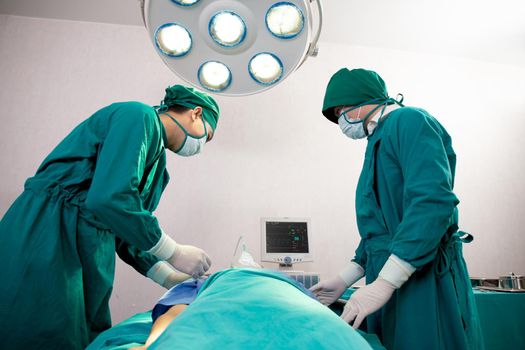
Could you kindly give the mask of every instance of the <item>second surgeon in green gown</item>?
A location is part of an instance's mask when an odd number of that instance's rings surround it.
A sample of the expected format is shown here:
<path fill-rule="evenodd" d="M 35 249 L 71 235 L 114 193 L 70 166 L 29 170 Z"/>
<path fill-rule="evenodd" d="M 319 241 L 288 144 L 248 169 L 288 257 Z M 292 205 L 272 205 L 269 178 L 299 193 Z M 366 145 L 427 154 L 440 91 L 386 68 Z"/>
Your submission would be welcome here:
<path fill-rule="evenodd" d="M 483 349 L 482 337 L 467 270 L 462 253 L 462 241 L 470 241 L 472 236 L 458 232 L 457 198 L 453 191 L 456 160 L 450 137 L 442 125 L 425 110 L 403 106 L 401 102 L 389 97 L 384 82 L 376 72 L 362 69 L 342 69 L 333 75 L 326 90 L 323 113 L 326 118 L 339 125 L 344 134 L 353 139 L 368 139 L 364 162 L 356 192 L 356 217 L 361 240 L 353 259 L 339 275 L 319 283 L 311 289 L 324 304 L 331 304 L 351 285 L 366 274 L 366 286 L 355 291 L 343 310 L 342 318 L 357 328 L 366 319 L 366 332 L 377 334 L 388 350 L 414 350 L 427 349 L 444 350 Z"/>
<path fill-rule="evenodd" d="M 166 288 L 192 276 L 199 277 L 211 266 L 210 258 L 201 248 L 177 243 L 162 230 L 153 213 L 170 178 L 166 169 L 166 148 L 184 157 L 199 153 L 206 142 L 212 139 L 219 117 L 219 107 L 212 97 L 194 89 L 178 85 L 168 88 L 161 106 L 154 108 L 138 102 L 115 103 L 98 111 L 75 128 L 46 158 L 33 177 L 26 181 L 24 191 L 15 201 L 0 222 L 0 256 L 2 260 L 2 280 L 0 284 L 0 331 L 1 347 L 8 349 L 82 349 L 99 333 L 111 326 L 109 302 L 113 284 L 116 251 L 121 259 Z"/>

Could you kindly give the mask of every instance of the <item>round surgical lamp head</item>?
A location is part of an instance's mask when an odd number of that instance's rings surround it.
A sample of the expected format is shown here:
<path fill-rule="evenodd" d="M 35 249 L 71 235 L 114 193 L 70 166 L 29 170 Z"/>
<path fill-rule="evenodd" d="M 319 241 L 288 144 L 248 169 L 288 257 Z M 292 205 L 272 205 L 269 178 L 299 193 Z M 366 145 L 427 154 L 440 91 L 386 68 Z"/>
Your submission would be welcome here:
<path fill-rule="evenodd" d="M 209 34 L 217 44 L 227 48 L 231 48 L 240 45 L 246 37 L 246 26 L 242 18 L 232 11 L 221 11 L 212 17 L 209 24 Z"/>
<path fill-rule="evenodd" d="M 214 61 L 208 61 L 203 64 L 199 67 L 198 74 L 198 79 L 201 86 L 210 91 L 215 92 L 219 92 L 223 91 L 228 88 L 231 83 L 232 78 L 231 73 L 228 67 L 224 64 L 220 62 Z"/>
<path fill-rule="evenodd" d="M 254 0 L 239 1 L 227 0 L 141 0 L 145 25 L 158 53 L 169 68 L 188 83 L 198 88 L 205 89 L 213 93 L 231 96 L 240 96 L 262 92 L 275 86 L 300 67 L 307 57 L 317 55 L 317 45 L 322 25 L 322 9 L 320 0 L 292 0 L 288 1 Z M 317 4 L 315 8 L 310 7 L 312 3 Z"/>
<path fill-rule="evenodd" d="M 190 50 L 192 46 L 192 41 L 190 33 L 182 26 L 175 23 L 168 23 L 161 26 L 156 30 L 154 39 L 157 49 L 165 55 L 172 57 L 180 57 L 186 55 Z"/>
<path fill-rule="evenodd" d="M 283 65 L 278 57 L 270 53 L 258 53 L 250 60 L 248 69 L 251 76 L 254 80 L 261 84 L 266 85 L 273 85 L 282 78 L 283 72 Z"/>
<path fill-rule="evenodd" d="M 289 39 L 294 37 L 300 34 L 304 27 L 304 16 L 300 9 L 292 3 L 288 2 L 280 2 L 273 5 L 267 12 L 265 18 L 266 25 L 269 31 L 278 38 Z"/>
<path fill-rule="evenodd" d="M 201 0 L 170 0 L 174 3 L 181 6 L 190 6 L 194 5 Z"/>

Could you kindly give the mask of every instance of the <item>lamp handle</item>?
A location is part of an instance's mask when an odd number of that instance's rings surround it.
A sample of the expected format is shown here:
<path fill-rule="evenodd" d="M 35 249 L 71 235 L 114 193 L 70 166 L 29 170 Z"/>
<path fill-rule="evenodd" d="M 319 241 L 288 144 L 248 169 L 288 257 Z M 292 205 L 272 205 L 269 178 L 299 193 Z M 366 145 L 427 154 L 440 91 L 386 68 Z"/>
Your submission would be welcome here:
<path fill-rule="evenodd" d="M 317 30 L 311 43 L 310 44 L 307 54 L 309 56 L 315 57 L 318 53 L 318 49 L 317 45 L 319 40 L 322 29 L 323 23 L 323 9 L 322 5 L 321 0 L 308 0 L 311 2 L 315 2 L 317 5 L 317 7 L 319 15 L 319 21 Z"/>
<path fill-rule="evenodd" d="M 147 28 L 147 26 L 145 18 L 145 0 L 138 0 L 139 2 L 140 7 L 141 11 L 141 15 L 142 15 L 143 22 L 146 28 Z"/>
<path fill-rule="evenodd" d="M 317 44 L 321 33 L 323 21 L 322 16 L 323 18 L 323 10 L 321 0 L 306 0 L 306 1 L 310 15 L 312 11 L 311 12 L 310 2 L 316 2 L 319 15 L 318 26 L 317 30 L 311 42 L 305 55 L 300 63 L 296 69 L 300 68 L 309 56 L 313 57 L 317 56 L 319 50 L 318 49 Z M 309 17 L 312 18 L 312 16 Z"/>

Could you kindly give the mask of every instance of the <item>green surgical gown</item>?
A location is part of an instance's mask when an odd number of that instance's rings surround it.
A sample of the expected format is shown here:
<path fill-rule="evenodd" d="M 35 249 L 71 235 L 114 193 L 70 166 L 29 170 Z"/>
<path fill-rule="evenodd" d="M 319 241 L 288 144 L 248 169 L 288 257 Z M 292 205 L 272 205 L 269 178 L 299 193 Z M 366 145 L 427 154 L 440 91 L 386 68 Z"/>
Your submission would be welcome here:
<path fill-rule="evenodd" d="M 453 192 L 456 157 L 451 144 L 451 139 L 444 128 L 424 110 L 405 107 L 392 111 L 379 125 L 374 133 L 369 137 L 362 171 L 356 193 L 356 211 L 358 227 L 361 238 L 354 260 L 365 268 L 367 284 L 374 281 L 390 254 L 394 254 L 417 268 L 409 280 L 398 290 L 384 307 L 367 318 L 367 332 L 377 334 L 388 350 L 440 349 L 444 350 L 465 349 L 478 350 L 483 348 L 482 338 L 474 300 L 462 251 L 462 242 L 458 231 L 457 198 Z"/>
<path fill-rule="evenodd" d="M 0 251 L 2 276 L 0 287 L 0 347 L 8 349 L 82 349 L 98 334 L 111 326 L 108 302 L 112 291 L 116 251 L 120 258 L 144 275 L 159 259 L 145 252 L 156 244 L 162 234 L 157 221 L 152 214 L 169 179 L 166 169 L 165 147 L 166 138 L 162 123 L 154 109 L 138 102 L 116 103 L 101 109 L 74 129 L 51 153 L 40 166 L 35 176 L 26 181 L 23 192 L 12 205 L 0 223 Z"/>

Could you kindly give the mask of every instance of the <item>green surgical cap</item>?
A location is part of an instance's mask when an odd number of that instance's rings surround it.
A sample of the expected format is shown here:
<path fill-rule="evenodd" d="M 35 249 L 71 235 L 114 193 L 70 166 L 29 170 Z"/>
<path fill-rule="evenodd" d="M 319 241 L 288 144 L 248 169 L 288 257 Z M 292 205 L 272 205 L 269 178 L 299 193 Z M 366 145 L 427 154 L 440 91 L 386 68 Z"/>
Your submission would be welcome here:
<path fill-rule="evenodd" d="M 327 86 L 325 94 L 322 112 L 327 119 L 335 123 L 339 122 L 333 112 L 333 108 L 339 106 L 354 106 L 364 104 L 369 101 L 376 100 L 385 100 L 389 99 L 388 93 L 384 81 L 376 72 L 363 69 L 357 69 L 349 70 L 346 68 L 342 68 L 332 76 Z"/>
<path fill-rule="evenodd" d="M 220 110 L 218 105 L 214 98 L 207 94 L 193 88 L 180 85 L 175 85 L 166 88 L 166 94 L 160 106 L 161 111 L 165 110 L 175 105 L 178 105 L 192 109 L 199 106 L 203 108 L 203 117 L 215 132 L 220 113 Z"/>

